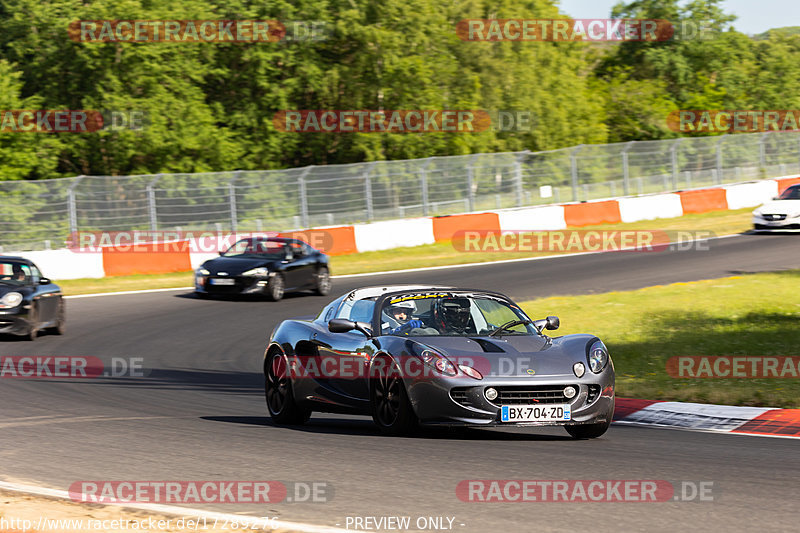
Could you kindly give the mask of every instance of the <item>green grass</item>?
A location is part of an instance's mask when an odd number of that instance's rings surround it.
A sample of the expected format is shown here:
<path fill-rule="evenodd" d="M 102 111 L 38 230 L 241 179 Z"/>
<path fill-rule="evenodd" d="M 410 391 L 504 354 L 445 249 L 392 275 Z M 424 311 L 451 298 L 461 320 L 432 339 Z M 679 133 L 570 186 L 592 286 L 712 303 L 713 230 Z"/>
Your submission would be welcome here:
<path fill-rule="evenodd" d="M 652 287 L 634 291 L 583 296 L 553 297 L 526 302 L 522 306 L 533 319 L 555 314 L 560 317 L 562 326 L 557 334 L 592 333 L 603 339 L 611 352 L 617 374 L 617 395 L 629 397 L 734 405 L 800 408 L 800 379 L 678 379 L 670 377 L 665 370 L 667 360 L 673 356 L 800 356 L 800 270 L 796 270 Z"/>
<path fill-rule="evenodd" d="M 61 287 L 65 294 L 72 295 L 148 289 L 189 287 L 194 285 L 192 272 L 177 272 L 167 274 L 119 276 L 95 279 L 56 280 L 57 284 Z"/>
<path fill-rule="evenodd" d="M 483 262 L 552 255 L 547 253 L 471 252 L 459 252 L 448 242 L 412 247 L 397 248 L 383 251 L 367 252 L 331 258 L 331 270 L 334 275 L 343 275 L 435 266 L 441 266 Z M 673 231 L 710 231 L 718 235 L 739 233 L 751 229 L 750 218 L 751 209 L 744 209 L 689 215 L 676 218 L 620 224 L 610 224 L 584 227 L 580 230 L 650 230 Z M 62 280 L 58 282 L 67 294 L 80 294 L 191 286 L 193 282 L 191 271 L 170 274 L 123 276 L 94 279 Z"/>
<path fill-rule="evenodd" d="M 450 242 L 434 244 L 333 257 L 331 261 L 331 267 L 334 275 L 341 275 L 434 266 L 484 262 L 541 256 L 554 255 L 549 253 L 463 252 L 457 251 Z M 611 224 L 581 227 L 580 230 L 615 230 L 710 231 L 717 235 L 723 235 L 739 233 L 752 229 L 751 220 L 752 209 L 737 210 L 688 215 L 682 217 L 630 223 Z"/>

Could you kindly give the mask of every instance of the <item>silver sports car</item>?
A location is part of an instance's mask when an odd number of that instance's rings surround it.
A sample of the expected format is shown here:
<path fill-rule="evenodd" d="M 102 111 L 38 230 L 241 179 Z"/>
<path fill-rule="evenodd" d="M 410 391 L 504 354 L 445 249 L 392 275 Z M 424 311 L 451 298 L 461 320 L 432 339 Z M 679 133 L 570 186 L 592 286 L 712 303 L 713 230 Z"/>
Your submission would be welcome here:
<path fill-rule="evenodd" d="M 507 296 L 490 291 L 423 286 L 364 287 L 345 294 L 324 307 L 314 320 L 285 320 L 274 330 L 264 356 L 266 405 L 273 420 L 280 424 L 301 424 L 315 411 L 354 414 L 370 414 L 381 430 L 389 434 L 408 434 L 418 425 L 511 426 L 562 426 L 575 438 L 596 438 L 606 432 L 612 420 L 615 397 L 615 372 L 607 348 L 597 336 L 584 334 L 550 337 L 543 332 L 559 328 L 557 316 L 533 321 Z"/>

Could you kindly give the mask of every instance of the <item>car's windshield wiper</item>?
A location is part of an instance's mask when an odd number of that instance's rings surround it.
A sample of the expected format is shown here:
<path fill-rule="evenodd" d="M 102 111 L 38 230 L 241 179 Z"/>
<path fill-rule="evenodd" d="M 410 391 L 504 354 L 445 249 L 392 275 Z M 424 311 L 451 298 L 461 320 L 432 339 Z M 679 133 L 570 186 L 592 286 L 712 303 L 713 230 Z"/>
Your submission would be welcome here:
<path fill-rule="evenodd" d="M 489 336 L 496 336 L 505 331 L 513 327 L 521 325 L 527 325 L 532 324 L 532 320 L 513 320 L 515 321 L 510 321 L 502 325 L 497 329 L 490 333 Z"/>

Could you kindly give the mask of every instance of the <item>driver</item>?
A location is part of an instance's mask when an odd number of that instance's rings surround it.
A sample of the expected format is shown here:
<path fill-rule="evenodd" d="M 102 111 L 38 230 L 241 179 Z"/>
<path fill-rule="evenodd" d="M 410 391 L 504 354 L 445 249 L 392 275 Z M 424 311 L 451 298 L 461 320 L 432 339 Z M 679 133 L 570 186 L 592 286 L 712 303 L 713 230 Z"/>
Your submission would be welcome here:
<path fill-rule="evenodd" d="M 13 275 L 12 279 L 16 281 L 24 282 L 26 280 L 26 276 L 20 265 L 14 264 L 12 268 Z"/>
<path fill-rule="evenodd" d="M 471 325 L 470 302 L 469 298 L 442 298 L 435 302 L 433 308 L 433 314 L 435 325 L 439 328 L 442 333 L 449 333 L 464 334 L 475 333 L 467 330 L 474 329 Z"/>
<path fill-rule="evenodd" d="M 417 310 L 413 301 L 408 300 L 390 304 L 385 312 L 398 326 L 390 330 L 388 334 L 395 334 L 409 332 L 415 328 L 421 328 L 425 327 L 422 320 L 412 318 L 413 313 Z"/>

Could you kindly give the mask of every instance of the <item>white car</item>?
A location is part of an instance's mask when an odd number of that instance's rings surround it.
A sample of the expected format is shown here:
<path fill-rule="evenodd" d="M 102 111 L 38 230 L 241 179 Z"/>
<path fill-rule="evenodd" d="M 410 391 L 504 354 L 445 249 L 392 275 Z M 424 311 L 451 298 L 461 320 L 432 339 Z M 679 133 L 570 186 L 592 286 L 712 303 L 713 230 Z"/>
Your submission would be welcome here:
<path fill-rule="evenodd" d="M 753 219 L 754 229 L 758 231 L 785 231 L 800 230 L 800 183 L 789 187 L 778 197 L 758 208 L 753 213 Z"/>

